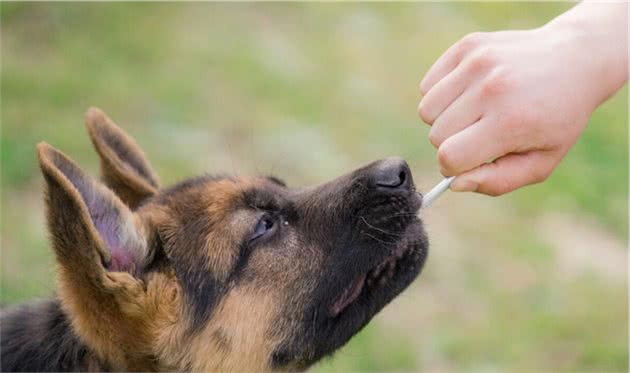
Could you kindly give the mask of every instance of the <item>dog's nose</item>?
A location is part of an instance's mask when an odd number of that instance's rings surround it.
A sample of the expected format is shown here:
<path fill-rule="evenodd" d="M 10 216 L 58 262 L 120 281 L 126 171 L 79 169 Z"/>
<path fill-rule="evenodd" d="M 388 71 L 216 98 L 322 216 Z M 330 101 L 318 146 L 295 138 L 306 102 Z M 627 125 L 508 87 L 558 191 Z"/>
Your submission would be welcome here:
<path fill-rule="evenodd" d="M 393 157 L 381 161 L 376 167 L 373 173 L 373 181 L 376 187 L 384 188 L 393 190 L 396 189 L 409 189 L 411 184 L 411 173 L 408 164 L 402 159 L 397 157 Z"/>

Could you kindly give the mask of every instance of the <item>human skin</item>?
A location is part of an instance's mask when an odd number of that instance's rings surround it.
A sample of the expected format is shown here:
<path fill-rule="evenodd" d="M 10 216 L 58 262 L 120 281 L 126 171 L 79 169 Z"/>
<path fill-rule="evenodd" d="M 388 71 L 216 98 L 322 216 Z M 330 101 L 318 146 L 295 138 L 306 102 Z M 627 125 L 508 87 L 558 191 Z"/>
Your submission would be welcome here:
<path fill-rule="evenodd" d="M 450 47 L 431 67 L 419 85 L 423 97 L 418 107 L 419 116 L 430 126 L 429 140 L 437 149 L 437 157 L 441 173 L 446 176 L 457 176 L 450 187 L 454 191 L 473 191 L 494 196 L 505 194 L 526 185 L 542 182 L 547 179 L 581 134 L 594 110 L 624 85 L 628 78 L 628 2 L 586 2 L 580 4 L 538 29 L 469 34 Z"/>

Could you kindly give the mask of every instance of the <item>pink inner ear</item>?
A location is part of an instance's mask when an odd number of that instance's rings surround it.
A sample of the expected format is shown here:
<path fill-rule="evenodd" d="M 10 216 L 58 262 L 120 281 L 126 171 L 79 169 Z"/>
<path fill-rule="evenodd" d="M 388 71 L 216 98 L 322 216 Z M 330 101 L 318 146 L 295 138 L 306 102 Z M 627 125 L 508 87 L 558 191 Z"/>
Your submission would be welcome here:
<path fill-rule="evenodd" d="M 86 204 L 94 225 L 110 252 L 111 256 L 111 261 L 108 266 L 108 271 L 117 271 L 133 273 L 140 267 L 140 258 L 136 248 L 128 246 L 129 244 L 121 234 L 124 227 L 122 225 L 127 223 L 121 218 L 121 212 L 115 204 L 105 196 L 93 192 L 90 200 L 86 200 Z"/>
<path fill-rule="evenodd" d="M 111 254 L 111 261 L 107 269 L 111 271 L 124 271 L 132 273 L 141 269 L 142 254 L 139 247 L 133 247 L 138 243 L 129 234 L 129 223 L 124 215 L 125 211 L 122 211 L 125 207 L 117 201 L 114 194 L 106 188 L 102 187 L 95 181 L 81 171 L 76 165 L 63 159 L 58 155 L 54 155 L 52 160 L 59 169 L 70 181 L 79 192 L 88 211 L 93 224 L 109 250 Z"/>
<path fill-rule="evenodd" d="M 107 269 L 110 271 L 121 271 L 133 273 L 135 270 L 135 264 L 133 256 L 129 252 L 119 248 L 111 248 L 111 263 Z"/>

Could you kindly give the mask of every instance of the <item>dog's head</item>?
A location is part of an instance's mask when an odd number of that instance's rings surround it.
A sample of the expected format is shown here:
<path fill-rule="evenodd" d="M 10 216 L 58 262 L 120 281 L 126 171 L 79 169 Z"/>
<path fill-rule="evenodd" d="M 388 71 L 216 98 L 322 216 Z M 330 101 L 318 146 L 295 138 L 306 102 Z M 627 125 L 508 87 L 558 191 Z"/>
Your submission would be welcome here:
<path fill-rule="evenodd" d="M 290 188 L 274 177 L 252 177 L 204 176 L 190 179 L 169 188 L 160 188 L 154 172 L 133 140 L 96 108 L 87 112 L 87 129 L 101 159 L 103 184 L 86 175 L 74 162 L 47 144 L 38 145 L 38 155 L 47 186 L 48 221 L 59 269 L 59 296 L 75 330 L 90 348 L 115 369 L 148 370 L 250 371 L 303 369 L 343 345 L 419 274 L 427 254 L 427 240 L 417 213 L 421 203 L 406 163 L 398 158 L 378 161 L 314 188 Z"/>

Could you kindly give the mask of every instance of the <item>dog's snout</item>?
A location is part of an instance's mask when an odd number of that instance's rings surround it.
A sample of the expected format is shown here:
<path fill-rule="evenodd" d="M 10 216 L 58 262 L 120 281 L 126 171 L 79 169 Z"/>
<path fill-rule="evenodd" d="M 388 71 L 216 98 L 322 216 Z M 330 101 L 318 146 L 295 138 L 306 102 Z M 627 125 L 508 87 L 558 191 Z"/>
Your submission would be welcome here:
<path fill-rule="evenodd" d="M 388 158 L 377 165 L 374 170 L 372 175 L 374 184 L 377 187 L 389 189 L 409 189 L 411 185 L 411 173 L 408 165 L 402 158 Z"/>

